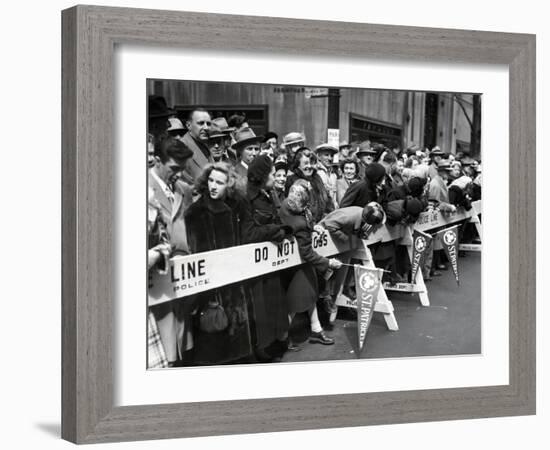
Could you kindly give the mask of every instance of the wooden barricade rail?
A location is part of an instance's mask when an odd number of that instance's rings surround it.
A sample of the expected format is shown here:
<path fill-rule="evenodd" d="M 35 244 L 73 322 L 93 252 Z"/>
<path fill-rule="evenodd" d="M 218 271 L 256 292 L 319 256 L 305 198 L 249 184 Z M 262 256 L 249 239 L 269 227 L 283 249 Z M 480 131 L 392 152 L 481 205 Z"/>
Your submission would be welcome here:
<path fill-rule="evenodd" d="M 177 299 L 183 301 L 194 294 L 253 278 L 264 274 L 278 271 L 297 266 L 303 263 L 299 255 L 297 242 L 293 239 L 277 244 L 269 242 L 250 244 L 171 258 L 168 273 L 162 274 L 155 270 L 150 271 L 148 283 L 148 305 L 152 306 Z M 367 239 L 362 241 L 352 236 L 345 243 L 334 239 L 326 230 L 323 234 L 314 233 L 312 237 L 312 248 L 322 256 L 329 257 L 341 255 L 346 258 L 357 258 L 370 267 L 373 263 L 368 246 L 380 242 L 399 240 L 402 245 L 412 245 L 411 227 L 398 225 L 393 227 L 383 226 Z M 481 209 L 480 204 L 469 212 L 459 209 L 456 213 L 444 215 L 438 211 L 422 213 L 413 227 L 424 231 L 469 219 Z M 393 307 L 384 290 L 380 289 L 376 311 L 384 313 L 389 329 L 397 329 L 397 323 L 393 314 Z M 422 286 L 415 286 L 413 291 L 419 293 L 422 304 L 429 304 L 424 283 L 416 277 Z"/>

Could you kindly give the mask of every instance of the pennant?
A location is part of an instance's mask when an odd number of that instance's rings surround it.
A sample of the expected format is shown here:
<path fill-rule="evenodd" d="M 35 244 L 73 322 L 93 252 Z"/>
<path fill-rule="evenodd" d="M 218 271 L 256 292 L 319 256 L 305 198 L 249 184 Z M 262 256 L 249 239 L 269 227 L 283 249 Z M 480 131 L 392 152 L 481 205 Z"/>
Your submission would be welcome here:
<path fill-rule="evenodd" d="M 430 245 L 432 240 L 432 236 L 421 231 L 415 229 L 413 233 L 413 248 L 411 266 L 412 264 L 411 283 L 416 285 L 416 276 L 418 271 L 423 265 L 427 254 L 426 252 Z"/>
<path fill-rule="evenodd" d="M 378 292 L 380 287 L 382 270 L 375 268 L 369 268 L 355 264 L 354 268 L 357 298 L 358 331 L 359 349 L 358 357 L 363 348 L 367 331 L 370 325 L 374 311 L 374 307 L 378 296 Z"/>
<path fill-rule="evenodd" d="M 444 248 L 446 254 L 451 264 L 455 277 L 457 284 L 459 284 L 458 263 L 458 224 L 452 227 L 441 231 L 437 233 L 437 236 L 440 240 Z"/>

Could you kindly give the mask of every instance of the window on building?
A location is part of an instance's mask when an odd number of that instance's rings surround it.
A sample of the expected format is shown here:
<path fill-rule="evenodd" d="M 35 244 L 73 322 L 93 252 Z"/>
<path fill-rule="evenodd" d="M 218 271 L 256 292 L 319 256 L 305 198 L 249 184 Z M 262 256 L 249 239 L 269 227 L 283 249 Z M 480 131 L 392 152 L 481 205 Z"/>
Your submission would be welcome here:
<path fill-rule="evenodd" d="M 401 148 L 402 142 L 403 131 L 401 127 L 395 124 L 388 123 L 351 113 L 350 114 L 350 131 L 349 129 L 350 142 L 362 142 L 368 139 L 372 143 L 380 143 L 390 148 L 397 147 Z"/>

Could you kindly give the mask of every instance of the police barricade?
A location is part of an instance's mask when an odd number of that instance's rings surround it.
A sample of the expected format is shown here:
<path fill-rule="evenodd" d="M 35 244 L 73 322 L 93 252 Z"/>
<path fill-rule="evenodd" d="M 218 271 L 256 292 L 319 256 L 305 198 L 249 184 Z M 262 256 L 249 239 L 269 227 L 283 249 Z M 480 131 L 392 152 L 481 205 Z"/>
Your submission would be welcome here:
<path fill-rule="evenodd" d="M 400 225 L 393 227 L 388 227 L 370 238 L 354 251 L 348 253 L 340 258 L 344 263 L 349 264 L 351 258 L 359 259 L 362 265 L 371 268 L 375 267 L 371 253 L 368 246 L 375 242 L 386 242 L 390 240 L 396 240 L 398 244 L 406 246 L 410 261 L 413 262 L 413 233 L 415 229 L 425 233 L 435 229 L 448 226 L 465 221 L 474 222 L 481 239 L 481 226 L 478 216 L 481 210 L 481 201 L 477 201 L 472 204 L 471 210 L 467 211 L 462 208 L 453 213 L 442 213 L 436 209 L 422 213 L 415 224 L 407 227 Z M 416 273 L 415 280 L 411 280 L 411 283 L 383 283 L 383 288 L 379 292 L 379 299 L 380 305 L 376 311 L 385 313 L 386 324 L 391 331 L 399 329 L 393 313 L 393 305 L 387 298 L 386 292 L 392 291 L 413 293 L 417 294 L 422 306 L 429 306 L 430 302 L 421 267 Z M 356 307 L 356 300 L 343 295 L 343 286 L 347 273 L 346 267 L 337 272 L 333 293 L 336 297 L 336 306 Z M 336 317 L 337 311 L 331 314 L 331 321 Z"/>
<path fill-rule="evenodd" d="M 250 244 L 171 258 L 167 273 L 162 274 L 154 270 L 149 273 L 148 286 L 148 305 L 152 306 L 177 299 L 182 301 L 198 293 L 273 272 L 282 270 L 302 264 L 296 241 L 292 239 L 278 244 L 267 242 Z M 358 259 L 369 268 L 375 266 L 368 246 L 380 242 L 399 240 L 406 245 L 412 245 L 411 227 L 399 225 L 394 227 L 382 227 L 364 241 L 352 236 L 347 242 L 334 241 L 328 232 L 314 233 L 312 237 L 312 247 L 319 254 L 326 257 L 339 255 L 343 262 Z M 443 218 L 439 212 L 435 218 L 432 213 L 422 213 L 418 223 L 424 230 L 449 223 L 453 223 L 467 218 L 464 212 L 459 212 Z M 384 290 L 380 289 L 374 311 L 383 313 L 387 325 L 390 330 L 397 330 L 398 326 L 393 311 L 393 307 Z M 340 293 L 346 270 L 341 269 L 335 276 L 335 284 Z M 423 304 L 429 304 L 425 287 L 421 278 L 422 285 L 414 288 L 426 298 Z M 339 294 L 338 303 L 343 306 L 353 306 L 351 299 L 345 300 Z M 430 217 L 423 218 L 425 214 L 430 214 Z"/>

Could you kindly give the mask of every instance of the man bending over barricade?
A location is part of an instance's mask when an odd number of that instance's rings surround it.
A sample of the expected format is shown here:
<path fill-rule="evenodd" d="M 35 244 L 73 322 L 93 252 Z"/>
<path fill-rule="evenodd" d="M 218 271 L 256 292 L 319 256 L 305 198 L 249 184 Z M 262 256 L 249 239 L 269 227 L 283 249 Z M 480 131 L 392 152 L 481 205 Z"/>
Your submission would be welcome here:
<path fill-rule="evenodd" d="M 371 202 L 363 208 L 356 206 L 352 206 L 338 209 L 330 213 L 315 226 L 315 230 L 320 233 L 326 230 L 330 233 L 332 237 L 341 242 L 347 242 L 351 236 L 355 236 L 361 239 L 366 239 L 385 223 L 386 216 L 381 206 L 375 202 Z M 335 304 L 337 292 L 339 287 L 334 281 L 335 277 L 332 277 L 329 283 L 325 283 L 320 295 L 320 300 L 329 316 L 329 320 L 328 329 L 333 329 L 337 308 Z M 345 278 L 343 294 L 353 298 L 355 296 L 349 293 L 353 290 L 354 281 L 352 272 L 350 271 Z"/>

